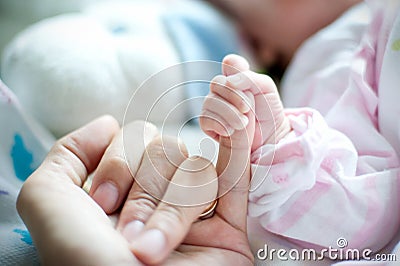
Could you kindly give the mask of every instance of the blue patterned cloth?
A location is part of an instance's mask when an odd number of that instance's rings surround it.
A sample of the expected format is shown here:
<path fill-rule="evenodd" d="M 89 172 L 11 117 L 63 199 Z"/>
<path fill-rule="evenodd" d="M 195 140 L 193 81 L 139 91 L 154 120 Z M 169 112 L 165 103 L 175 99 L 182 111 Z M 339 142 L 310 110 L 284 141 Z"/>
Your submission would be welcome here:
<path fill-rule="evenodd" d="M 0 265 L 35 265 L 39 264 L 37 254 L 28 231 L 17 213 L 15 206 L 18 194 L 23 182 L 41 163 L 55 139 L 24 112 L 15 96 L 0 80 L 0 186 Z"/>

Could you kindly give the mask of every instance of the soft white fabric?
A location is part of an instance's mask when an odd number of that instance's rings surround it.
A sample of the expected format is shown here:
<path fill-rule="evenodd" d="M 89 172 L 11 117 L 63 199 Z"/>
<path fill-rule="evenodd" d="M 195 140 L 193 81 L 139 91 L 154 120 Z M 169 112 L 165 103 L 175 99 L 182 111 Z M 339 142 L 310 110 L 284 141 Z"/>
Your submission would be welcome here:
<path fill-rule="evenodd" d="M 120 0 L 118 1 L 104 1 L 89 6 L 81 12 L 65 14 L 44 20 L 31 26 L 17 36 L 4 51 L 1 69 L 1 76 L 4 81 L 15 93 L 26 109 L 42 124 L 56 135 L 60 136 L 80 126 L 102 114 L 111 114 L 122 123 L 130 98 L 135 97 L 136 101 L 133 113 L 128 114 L 130 119 L 147 119 L 156 123 L 162 121 L 167 113 L 188 97 L 205 96 L 204 90 L 197 88 L 189 88 L 195 93 L 187 93 L 183 90 L 167 87 L 172 76 L 156 74 L 160 71 L 184 61 L 203 60 L 221 61 L 224 55 L 231 53 L 240 53 L 245 50 L 233 25 L 228 19 L 206 2 L 183 0 L 164 1 L 154 0 Z M 187 119 L 192 110 L 188 108 L 184 112 L 176 113 L 170 123 L 181 123 Z M 141 85 L 155 74 L 151 89 L 142 90 Z M 174 72 L 174 79 L 181 80 L 186 72 L 182 69 Z M 157 104 L 157 110 L 148 118 L 150 107 Z M 162 104 L 156 102 L 162 95 Z M 199 71 L 209 71 L 205 68 Z"/>

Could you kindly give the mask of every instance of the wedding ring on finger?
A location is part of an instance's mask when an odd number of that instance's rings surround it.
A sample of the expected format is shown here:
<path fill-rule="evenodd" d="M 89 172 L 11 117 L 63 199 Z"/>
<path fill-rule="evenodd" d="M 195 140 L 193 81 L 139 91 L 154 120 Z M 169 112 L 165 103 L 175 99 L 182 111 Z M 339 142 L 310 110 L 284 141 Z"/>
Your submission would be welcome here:
<path fill-rule="evenodd" d="M 89 194 L 91 188 L 93 177 L 94 176 L 89 176 L 84 183 L 82 187 L 83 190 L 88 194 Z"/>
<path fill-rule="evenodd" d="M 212 217 L 214 214 L 215 209 L 218 203 L 218 201 L 216 198 L 214 201 L 210 203 L 204 211 L 199 215 L 198 219 L 200 220 L 204 220 Z"/>

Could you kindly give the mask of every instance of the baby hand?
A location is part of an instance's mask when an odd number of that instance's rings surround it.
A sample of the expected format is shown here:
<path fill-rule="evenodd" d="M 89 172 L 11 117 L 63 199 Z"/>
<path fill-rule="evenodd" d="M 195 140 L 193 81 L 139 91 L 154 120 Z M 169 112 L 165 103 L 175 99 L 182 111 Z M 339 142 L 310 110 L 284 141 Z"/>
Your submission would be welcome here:
<path fill-rule="evenodd" d="M 241 130 L 245 128 L 249 121 L 246 115 L 252 107 L 247 96 L 246 96 L 244 92 L 237 90 L 228 84 L 227 77 L 222 75 L 217 75 L 211 82 L 210 87 L 210 91 L 205 100 L 203 106 L 202 114 L 200 118 L 200 125 L 205 133 L 218 142 L 220 136 L 227 137 L 231 136 L 236 130 Z"/>
<path fill-rule="evenodd" d="M 254 114 L 248 111 L 254 106 L 254 96 L 248 91 L 244 92 L 236 90 L 227 84 L 227 76 L 234 75 L 243 71 L 249 71 L 249 63 L 243 58 L 238 56 L 232 55 L 224 58 L 222 66 L 222 71 L 223 75 L 216 76 L 211 82 L 210 87 L 210 92 L 204 101 L 202 113 L 200 117 L 200 124 L 204 132 L 216 141 L 223 145 L 230 146 L 233 144 L 236 148 L 250 148 L 253 141 L 254 129 Z"/>
<path fill-rule="evenodd" d="M 250 71 L 246 60 L 241 57 L 234 55 L 229 55 L 223 59 L 223 73 L 227 76 L 218 76 L 213 79 L 210 86 L 210 92 L 204 103 L 200 125 L 205 133 L 217 141 L 219 141 L 220 136 L 226 137 L 232 135 L 235 131 L 244 129 L 248 122 L 246 114 L 250 112 L 255 115 L 255 127 L 254 136 L 252 144 L 252 152 L 261 146 L 269 143 L 275 144 L 290 131 L 290 126 L 286 117 L 283 111 L 283 106 L 281 101 L 275 84 L 269 76 Z M 226 68 L 234 68 L 242 70 L 230 75 L 225 74 L 233 71 L 226 71 Z"/>

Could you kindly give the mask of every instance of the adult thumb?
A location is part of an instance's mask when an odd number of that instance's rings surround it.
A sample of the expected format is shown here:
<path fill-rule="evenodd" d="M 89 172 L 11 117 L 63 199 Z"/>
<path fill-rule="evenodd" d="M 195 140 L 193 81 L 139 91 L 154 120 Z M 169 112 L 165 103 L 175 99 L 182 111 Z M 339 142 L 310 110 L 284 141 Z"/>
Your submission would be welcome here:
<path fill-rule="evenodd" d="M 250 182 L 250 159 L 251 149 L 255 128 L 254 97 L 250 92 L 246 92 L 246 96 L 250 99 L 251 109 L 247 114 L 249 122 L 245 129 L 237 131 L 229 137 L 220 137 L 220 141 L 218 159 L 216 167 L 218 178 L 218 191 L 219 203 L 216 211 L 234 226 L 245 231 L 246 227 L 247 208 L 248 194 Z"/>

